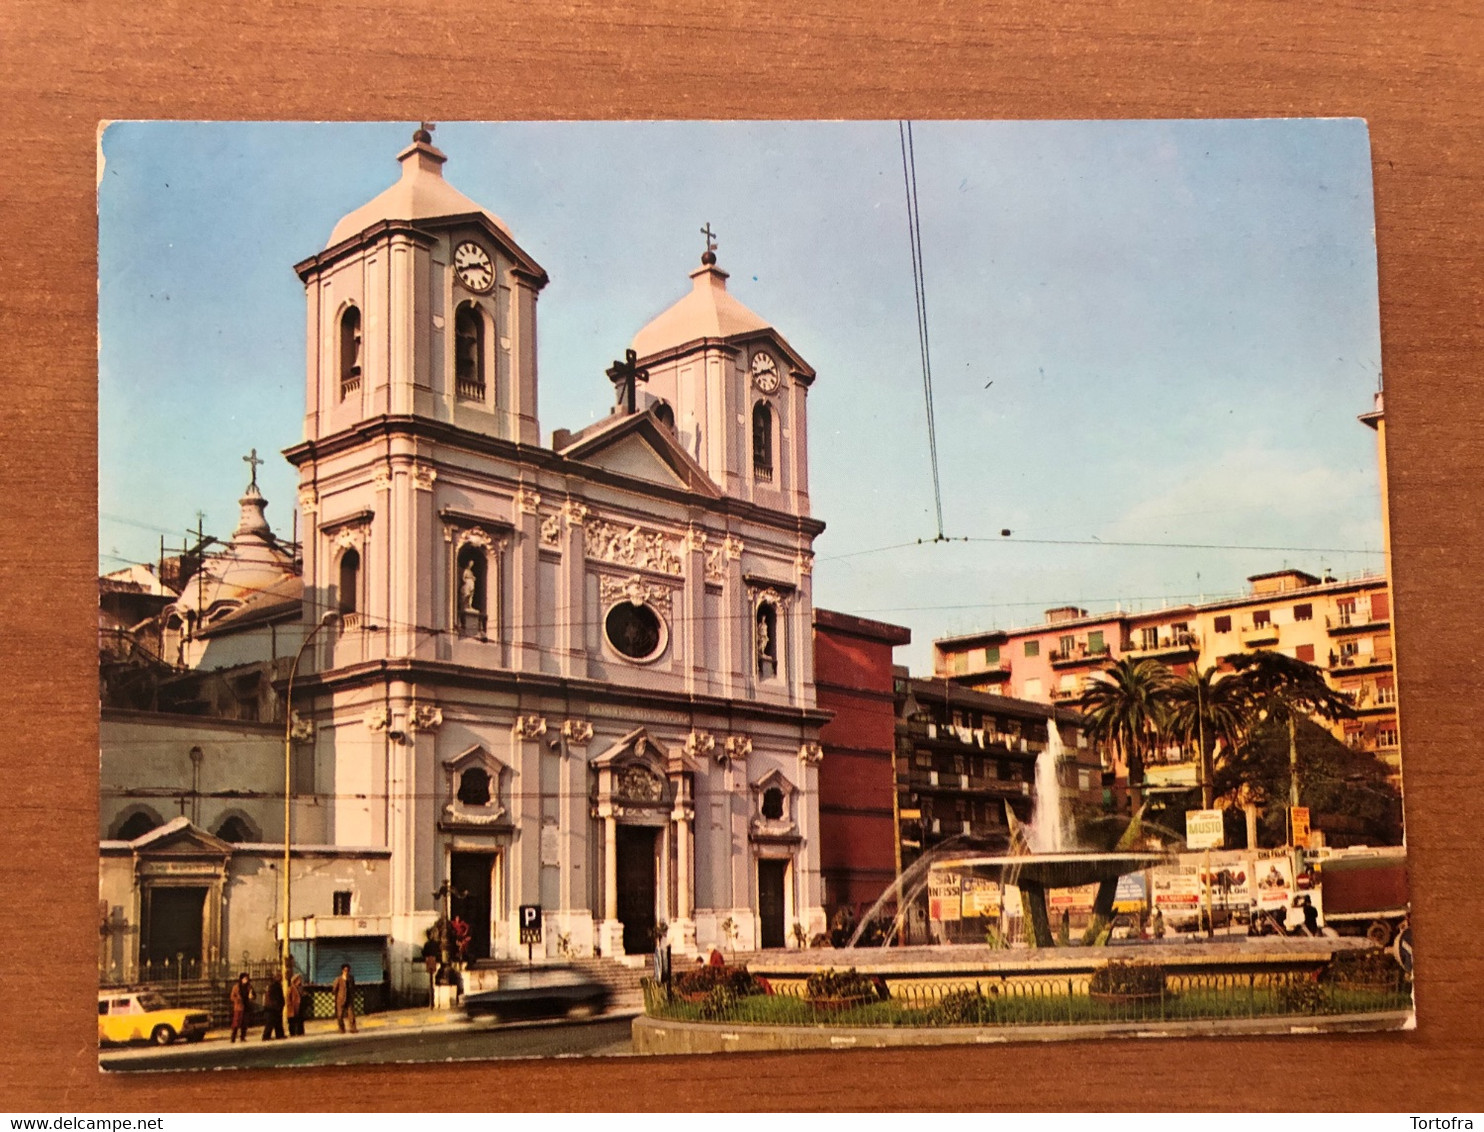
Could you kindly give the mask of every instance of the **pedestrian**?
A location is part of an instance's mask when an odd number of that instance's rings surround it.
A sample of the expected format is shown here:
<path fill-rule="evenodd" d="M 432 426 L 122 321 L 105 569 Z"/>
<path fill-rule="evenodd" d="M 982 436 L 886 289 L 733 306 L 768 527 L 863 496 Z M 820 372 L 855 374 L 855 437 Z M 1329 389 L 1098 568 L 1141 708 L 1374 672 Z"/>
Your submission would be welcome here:
<path fill-rule="evenodd" d="M 296 972 L 292 977 L 286 999 L 286 1008 L 288 1020 L 288 1031 L 290 1036 L 304 1036 L 304 1015 L 307 1004 L 303 988 L 303 975 Z"/>
<path fill-rule="evenodd" d="M 281 1039 L 285 1037 L 284 1027 L 285 995 L 282 983 L 278 978 L 270 979 L 265 995 L 264 1010 L 265 1014 L 262 1040 Z"/>
<path fill-rule="evenodd" d="M 333 989 L 336 1019 L 340 1032 L 346 1032 L 348 1022 L 349 1032 L 353 1033 L 357 1032 L 354 998 L 356 986 L 349 964 L 342 964 L 341 972 L 333 984 Z"/>
<path fill-rule="evenodd" d="M 239 1032 L 243 1041 L 247 1040 L 248 1017 L 254 997 L 251 979 L 248 973 L 242 972 L 232 987 L 230 994 L 231 1018 L 231 1043 L 238 1041 Z"/>
<path fill-rule="evenodd" d="M 1165 925 L 1162 910 L 1156 907 L 1152 919 L 1152 929 L 1155 940 L 1162 940 L 1165 935 Z"/>

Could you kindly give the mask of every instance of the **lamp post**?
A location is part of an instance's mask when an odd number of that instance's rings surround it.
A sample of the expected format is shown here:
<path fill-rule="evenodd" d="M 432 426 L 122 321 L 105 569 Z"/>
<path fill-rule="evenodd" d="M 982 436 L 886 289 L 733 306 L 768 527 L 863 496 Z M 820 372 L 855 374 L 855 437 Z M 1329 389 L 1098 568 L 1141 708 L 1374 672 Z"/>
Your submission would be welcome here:
<path fill-rule="evenodd" d="M 282 983 L 286 1002 L 290 981 L 290 910 L 291 888 L 290 865 L 291 837 L 292 755 L 293 727 L 292 694 L 294 681 L 300 661 L 311 643 L 321 630 L 340 619 L 340 615 L 334 611 L 327 611 L 303 641 L 294 658 L 289 675 L 285 698 L 284 767 L 284 848 L 282 886 L 283 932 L 280 955 Z"/>

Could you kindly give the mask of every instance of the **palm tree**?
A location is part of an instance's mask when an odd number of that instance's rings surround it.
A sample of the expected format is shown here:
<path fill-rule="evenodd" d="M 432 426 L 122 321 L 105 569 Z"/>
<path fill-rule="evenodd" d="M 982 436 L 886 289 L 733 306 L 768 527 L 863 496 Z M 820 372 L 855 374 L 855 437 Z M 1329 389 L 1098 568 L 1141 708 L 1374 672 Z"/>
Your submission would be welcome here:
<path fill-rule="evenodd" d="M 1299 718 L 1317 717 L 1331 722 L 1355 716 L 1349 695 L 1330 688 L 1322 671 L 1313 665 L 1270 650 L 1259 650 L 1252 653 L 1232 655 L 1223 659 L 1235 670 L 1259 720 L 1273 719 L 1286 724 L 1289 740 L 1289 802 L 1291 807 L 1300 805 L 1296 727 Z"/>
<path fill-rule="evenodd" d="M 1236 750 L 1252 718 L 1247 689 L 1242 681 L 1227 677 L 1213 665 L 1202 671 L 1195 667 L 1169 685 L 1165 695 L 1169 731 L 1185 746 L 1195 745 L 1199 753 L 1203 809 L 1210 809 L 1213 803 L 1213 754 L 1217 743 L 1222 742 L 1231 752 Z"/>
<path fill-rule="evenodd" d="M 1111 743 L 1122 755 L 1128 768 L 1130 786 L 1140 800 L 1145 754 L 1163 731 L 1165 718 L 1164 697 L 1172 678 L 1168 668 L 1156 660 L 1120 658 L 1088 682 L 1079 699 L 1079 706 L 1088 721 L 1087 732 L 1091 738 Z"/>

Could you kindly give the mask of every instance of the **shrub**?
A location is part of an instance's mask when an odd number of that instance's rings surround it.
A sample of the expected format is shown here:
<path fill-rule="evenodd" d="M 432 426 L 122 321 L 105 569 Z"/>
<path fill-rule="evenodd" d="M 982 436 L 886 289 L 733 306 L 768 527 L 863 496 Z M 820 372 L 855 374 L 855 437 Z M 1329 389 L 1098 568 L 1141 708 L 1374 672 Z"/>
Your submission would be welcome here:
<path fill-rule="evenodd" d="M 990 1003 L 976 988 L 965 988 L 947 993 L 927 1011 L 927 1021 L 932 1025 L 964 1025 L 983 1024 L 989 1017 Z"/>
<path fill-rule="evenodd" d="M 1316 1013 L 1324 1006 L 1326 995 L 1317 975 L 1299 974 L 1288 978 L 1278 985 L 1278 997 L 1283 1010 L 1290 1013 Z"/>
<path fill-rule="evenodd" d="M 870 975 L 859 973 L 854 967 L 842 972 L 831 967 L 810 975 L 806 984 L 806 994 L 809 999 L 845 999 L 865 996 L 874 999 L 877 995 L 876 982 Z"/>
<path fill-rule="evenodd" d="M 726 987 L 734 997 L 765 993 L 765 987 L 743 966 L 706 965 L 691 969 L 676 977 L 673 990 L 682 995 L 692 995 L 708 993 L 719 987 Z"/>
<path fill-rule="evenodd" d="M 1333 956 L 1326 970 L 1326 978 L 1338 986 L 1347 987 L 1360 986 L 1365 987 L 1394 986 L 1399 972 L 1399 967 L 1389 952 L 1380 948 L 1370 948 L 1360 951 L 1340 951 Z"/>
<path fill-rule="evenodd" d="M 1163 992 L 1165 985 L 1165 969 L 1158 963 L 1123 961 L 1112 961 L 1096 969 L 1090 979 L 1089 991 L 1100 994 L 1157 995 Z"/>
<path fill-rule="evenodd" d="M 726 1020 L 738 1005 L 739 997 L 732 987 L 723 982 L 712 987 L 700 1005 L 699 1014 L 703 1020 L 714 1021 Z"/>

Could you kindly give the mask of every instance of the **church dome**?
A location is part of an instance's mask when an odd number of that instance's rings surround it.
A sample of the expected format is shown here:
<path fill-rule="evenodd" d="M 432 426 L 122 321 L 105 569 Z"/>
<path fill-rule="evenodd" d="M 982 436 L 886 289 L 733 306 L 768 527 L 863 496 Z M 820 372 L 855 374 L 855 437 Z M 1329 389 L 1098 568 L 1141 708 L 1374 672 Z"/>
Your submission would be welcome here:
<path fill-rule="evenodd" d="M 503 234 L 509 238 L 509 230 L 502 220 L 467 197 L 444 179 L 441 167 L 447 159 L 445 154 L 431 144 L 431 135 L 424 129 L 418 129 L 412 143 L 397 156 L 402 168 L 401 177 L 396 183 L 366 203 L 343 217 L 335 226 L 326 246 L 331 247 L 380 222 L 389 220 L 410 221 L 480 213 Z"/>
<path fill-rule="evenodd" d="M 689 293 L 651 321 L 636 334 L 631 346 L 639 358 L 649 357 L 678 346 L 705 338 L 727 338 L 769 329 L 770 325 L 729 293 L 726 287 L 727 273 L 716 266 L 714 254 L 708 252 L 701 266 L 690 273 L 693 284 Z"/>
<path fill-rule="evenodd" d="M 241 510 L 239 523 L 223 553 L 205 558 L 197 576 L 188 581 L 172 608 L 177 617 L 205 626 L 221 620 L 249 605 L 258 607 L 275 599 L 297 598 L 301 585 L 294 560 L 273 535 L 264 514 L 267 503 L 253 481 L 240 501 Z"/>

